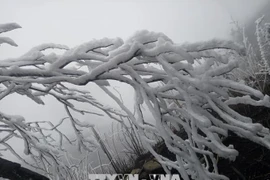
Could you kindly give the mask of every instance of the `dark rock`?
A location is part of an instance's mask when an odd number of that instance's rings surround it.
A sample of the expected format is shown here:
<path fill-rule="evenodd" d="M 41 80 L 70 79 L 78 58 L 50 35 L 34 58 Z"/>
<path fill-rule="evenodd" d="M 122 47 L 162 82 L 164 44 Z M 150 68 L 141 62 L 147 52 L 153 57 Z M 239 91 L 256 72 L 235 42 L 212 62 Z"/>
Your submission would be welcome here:
<path fill-rule="evenodd" d="M 23 167 L 22 168 L 20 164 L 10 161 L 6 160 L 7 159 L 0 158 L 0 177 L 7 178 L 11 180 L 48 180 L 50 179 L 46 177 L 35 172 L 30 170 Z"/>

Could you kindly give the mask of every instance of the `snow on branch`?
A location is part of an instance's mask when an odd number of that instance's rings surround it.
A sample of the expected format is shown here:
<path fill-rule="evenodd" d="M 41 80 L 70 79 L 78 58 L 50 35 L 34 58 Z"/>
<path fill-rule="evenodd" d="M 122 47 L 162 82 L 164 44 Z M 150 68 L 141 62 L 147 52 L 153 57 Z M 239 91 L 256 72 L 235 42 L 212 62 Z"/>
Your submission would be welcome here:
<path fill-rule="evenodd" d="M 11 31 L 15 29 L 21 28 L 21 26 L 16 23 L 9 23 L 5 24 L 0 24 L 0 33 Z"/>
<path fill-rule="evenodd" d="M 72 111 L 97 115 L 103 115 L 98 113 L 78 109 L 75 105 L 74 101 L 88 104 L 100 110 L 111 118 L 121 122 L 127 115 L 137 129 L 145 146 L 156 158 L 168 173 L 170 168 L 175 168 L 185 180 L 191 179 L 202 179 L 224 180 L 229 179 L 218 172 L 216 156 L 234 160 L 239 152 L 231 145 L 227 146 L 223 144 L 222 140 L 227 137 L 229 131 L 269 148 L 270 148 L 270 134 L 268 129 L 257 123 L 253 123 L 251 118 L 240 115 L 229 105 L 236 104 L 249 104 L 255 106 L 263 106 L 270 107 L 269 97 L 246 85 L 227 79 L 225 75 L 238 68 L 239 64 L 236 58 L 231 58 L 231 52 L 240 55 L 244 52 L 242 47 L 230 41 L 220 40 L 214 40 L 207 42 L 180 45 L 173 43 L 165 34 L 150 32 L 144 30 L 136 33 L 125 42 L 119 38 L 94 40 L 73 48 L 55 44 L 44 44 L 34 48 L 21 57 L 0 61 L 0 81 L 3 86 L 0 93 L 1 100 L 10 94 L 16 93 L 27 96 L 38 104 L 43 104 L 42 97 L 48 95 L 52 96 L 65 107 L 68 117 L 64 119 L 58 124 L 54 126 L 50 121 L 51 129 L 42 128 L 42 122 L 28 123 L 20 116 L 0 114 L 0 121 L 8 135 L 0 140 L 1 144 L 5 146 L 8 139 L 17 136 L 21 138 L 25 143 L 26 154 L 30 154 L 37 161 L 42 164 L 53 162 L 56 171 L 62 175 L 68 173 L 59 156 L 62 150 L 63 138 L 72 144 L 75 140 L 79 149 L 91 151 L 90 147 L 96 143 L 83 136 L 79 129 L 91 127 L 94 122 L 82 122 L 72 116 Z M 135 115 L 108 89 L 110 79 L 125 83 L 133 87 L 135 91 L 134 99 Z M 102 104 L 88 92 L 79 89 L 89 83 L 95 83 L 119 105 L 119 110 Z M 154 141 L 144 134 L 145 132 L 161 136 L 164 140 L 168 149 L 176 155 L 176 161 L 170 160 L 155 152 L 152 146 Z M 65 120 L 69 120 L 77 138 L 73 141 L 68 139 L 57 127 Z M 146 123 L 141 109 L 145 104 L 155 119 L 155 126 Z M 60 143 L 56 144 L 49 141 L 51 137 L 42 132 L 47 131 L 56 131 L 59 135 Z M 46 55 L 42 51 L 49 48 L 58 48 L 66 50 L 63 55 L 50 54 Z M 186 137 L 177 135 L 170 127 L 172 126 L 177 130 L 184 130 Z M 237 92 L 243 95 L 235 98 L 228 92 Z M 229 54 L 219 54 L 221 49 Z M 35 155 L 33 148 L 37 151 L 39 155 Z M 70 88 L 67 84 L 72 84 L 74 88 Z M 13 27 L 6 27 L 8 31 Z M 158 82 L 159 86 L 152 85 Z"/>
<path fill-rule="evenodd" d="M 20 28 L 22 27 L 15 23 L 9 23 L 7 24 L 0 24 L 0 34 L 4 32 L 12 31 L 13 30 L 19 28 Z M 17 44 L 11 39 L 7 37 L 0 37 L 0 45 L 4 43 L 6 43 L 13 46 L 17 46 Z"/>

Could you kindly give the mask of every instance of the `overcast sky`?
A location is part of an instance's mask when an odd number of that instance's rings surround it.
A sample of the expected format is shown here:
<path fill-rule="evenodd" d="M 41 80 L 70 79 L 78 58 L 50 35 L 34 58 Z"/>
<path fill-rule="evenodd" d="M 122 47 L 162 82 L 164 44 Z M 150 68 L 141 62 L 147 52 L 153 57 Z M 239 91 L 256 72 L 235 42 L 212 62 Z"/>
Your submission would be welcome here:
<path fill-rule="evenodd" d="M 243 23 L 255 14 L 267 0 L 163 0 L 147 0 L 72 0 L 0 0 L 0 23 L 16 22 L 22 26 L 22 29 L 3 34 L 12 38 L 20 47 L 11 47 L 6 45 L 0 46 L 0 60 L 10 57 L 17 57 L 36 45 L 43 43 L 51 42 L 64 44 L 72 47 L 88 41 L 94 38 L 113 37 L 120 37 L 124 39 L 130 36 L 137 30 L 146 29 L 151 31 L 162 32 L 168 36 L 176 43 L 193 42 L 218 38 L 228 39 L 231 26 L 232 18 L 237 21 Z M 54 99 L 50 98 L 45 99 L 48 105 L 44 106 L 39 106 L 23 97 L 13 95 L 0 101 L 0 108 L 2 112 L 13 114 L 20 114 L 24 116 L 29 120 L 37 120 L 37 116 L 40 120 L 58 120 L 65 116 L 62 105 L 55 103 Z M 120 90 L 127 102 L 130 102 L 132 98 L 130 95 L 131 89 L 123 86 Z M 93 87 L 93 91 L 98 98 L 106 102 L 106 97 L 98 94 L 98 90 Z"/>
<path fill-rule="evenodd" d="M 1 58 L 20 55 L 35 45 L 46 42 L 62 43 L 70 46 L 74 46 L 90 40 L 94 38 L 111 37 L 119 37 L 126 38 L 133 34 L 136 30 L 147 29 L 152 31 L 163 32 L 176 42 L 181 43 L 185 41 L 191 42 L 210 39 L 214 37 L 226 38 L 230 29 L 231 17 L 242 22 L 249 18 L 267 0 L 168 0 L 95 0 L 31 0 L 0 0 L 0 23 L 11 22 L 17 22 L 24 28 L 8 33 L 18 44 L 19 48 L 0 48 Z"/>

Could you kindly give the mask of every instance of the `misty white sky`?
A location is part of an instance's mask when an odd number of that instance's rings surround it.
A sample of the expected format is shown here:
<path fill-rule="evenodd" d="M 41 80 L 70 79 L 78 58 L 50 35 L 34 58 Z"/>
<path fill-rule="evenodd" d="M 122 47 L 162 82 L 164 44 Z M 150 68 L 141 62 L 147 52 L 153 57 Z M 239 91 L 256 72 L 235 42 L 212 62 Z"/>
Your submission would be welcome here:
<path fill-rule="evenodd" d="M 176 42 L 181 43 L 185 41 L 191 42 L 210 39 L 215 37 L 226 38 L 230 29 L 231 17 L 242 22 L 249 17 L 253 15 L 266 0 L 95 0 L 21 0 L 0 0 L 0 23 L 11 22 L 16 22 L 22 26 L 22 29 L 8 33 L 18 44 L 19 48 L 1 47 L 1 58 L 20 55 L 35 45 L 46 42 L 52 42 L 65 44 L 69 46 L 74 46 L 90 40 L 94 38 L 111 37 L 120 37 L 125 39 L 133 34 L 136 30 L 147 29 L 152 31 L 163 32 Z"/>
<path fill-rule="evenodd" d="M 231 27 L 232 18 L 237 21 L 243 23 L 255 14 L 267 0 L 162 0 L 95 0 L 6 0 L 0 0 L 0 24 L 4 23 L 13 22 L 20 24 L 23 28 L 1 35 L 11 37 L 20 47 L 11 47 L 6 45 L 0 46 L 0 60 L 10 57 L 16 57 L 24 53 L 34 46 L 43 43 L 51 42 L 63 44 L 73 47 L 94 38 L 96 39 L 106 37 L 120 37 L 124 39 L 130 36 L 137 30 L 146 29 L 151 31 L 162 32 L 168 36 L 176 43 L 193 42 L 218 38 L 228 39 Z M 0 110 L 6 113 L 23 115 L 28 120 L 34 121 L 37 117 L 41 120 L 58 120 L 65 116 L 62 105 L 55 103 L 54 99 L 50 98 L 46 98 L 47 106 L 39 106 L 23 97 L 13 95 L 0 101 Z M 127 87 L 118 88 L 122 94 L 123 98 L 129 103 L 133 99 L 130 95 L 131 89 Z M 93 91 L 97 98 L 106 102 L 106 97 L 99 94 L 99 90 L 93 88 Z M 107 122 L 102 119 L 101 124 Z"/>

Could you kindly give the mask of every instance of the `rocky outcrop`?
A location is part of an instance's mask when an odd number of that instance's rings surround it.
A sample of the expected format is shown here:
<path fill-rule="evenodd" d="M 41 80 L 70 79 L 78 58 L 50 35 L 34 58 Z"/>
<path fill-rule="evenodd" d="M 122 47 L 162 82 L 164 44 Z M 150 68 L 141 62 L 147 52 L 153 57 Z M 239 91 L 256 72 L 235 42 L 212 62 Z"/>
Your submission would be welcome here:
<path fill-rule="evenodd" d="M 19 164 L 2 158 L 0 158 L 0 177 L 5 178 L 12 180 L 48 180 L 50 179 L 46 177 L 30 170 L 23 167 Z"/>
<path fill-rule="evenodd" d="M 165 174 L 165 172 L 162 167 L 160 163 L 154 157 L 150 152 L 149 152 L 137 158 L 135 165 L 132 171 L 128 173 L 135 174 L 139 174 L 140 179 L 144 179 L 148 180 L 150 174 Z M 165 142 L 159 142 L 154 148 L 157 153 L 169 159 L 174 160 L 176 159 L 175 155 L 169 151 L 164 143 Z"/>
<path fill-rule="evenodd" d="M 222 158 L 218 158 L 218 165 L 219 173 L 224 175 L 228 177 L 233 180 L 236 179 L 261 180 L 265 180 L 270 179 L 270 175 L 269 171 L 270 167 L 270 150 L 262 146 L 251 141 L 251 140 L 242 138 L 231 132 L 229 132 L 229 136 L 224 139 L 223 143 L 227 146 L 232 144 L 239 153 L 239 155 L 235 161 L 230 161 Z M 166 174 L 162 168 L 162 167 L 150 153 L 146 153 L 137 159 L 136 165 L 131 172 L 133 174 L 139 174 L 140 179 L 149 179 L 149 174 Z M 270 128 L 270 108 L 249 106 L 240 104 L 236 106 L 232 106 L 232 108 L 241 114 L 252 118 L 254 122 L 263 124 L 265 127 Z M 163 142 L 162 142 L 154 148 L 158 153 L 172 160 L 176 157 L 169 151 Z M 172 170 L 171 174 L 177 174 L 177 171 Z M 182 137 L 187 135 L 182 133 L 180 136 Z"/>

